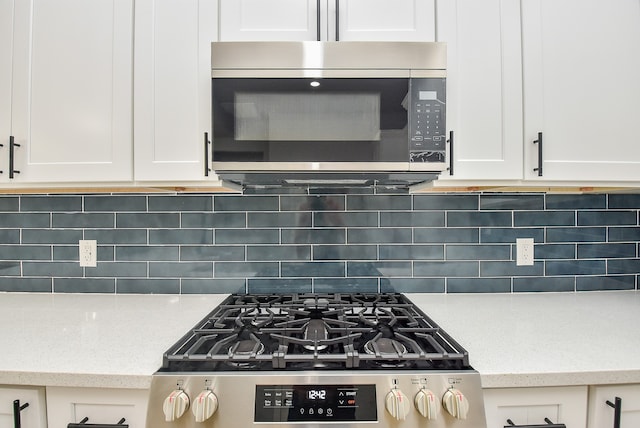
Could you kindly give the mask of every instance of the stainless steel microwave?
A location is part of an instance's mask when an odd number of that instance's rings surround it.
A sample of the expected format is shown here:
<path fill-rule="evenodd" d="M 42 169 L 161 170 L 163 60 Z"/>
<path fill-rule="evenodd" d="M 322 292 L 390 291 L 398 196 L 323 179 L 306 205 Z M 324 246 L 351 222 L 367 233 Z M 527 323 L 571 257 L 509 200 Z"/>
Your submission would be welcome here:
<path fill-rule="evenodd" d="M 213 42 L 212 47 L 212 168 L 221 179 L 245 186 L 307 185 L 313 184 L 370 185 L 413 185 L 433 180 L 446 166 L 446 47 L 443 43 L 419 42 Z"/>

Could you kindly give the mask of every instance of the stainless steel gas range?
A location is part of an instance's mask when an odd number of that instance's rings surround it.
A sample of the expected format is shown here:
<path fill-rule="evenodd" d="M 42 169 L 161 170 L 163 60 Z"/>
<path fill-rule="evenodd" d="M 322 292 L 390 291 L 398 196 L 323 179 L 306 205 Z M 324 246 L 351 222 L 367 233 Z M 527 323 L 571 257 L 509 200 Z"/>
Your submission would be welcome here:
<path fill-rule="evenodd" d="M 468 353 L 403 294 L 254 294 L 232 295 L 227 298 L 164 354 L 163 365 L 153 377 L 147 416 L 147 428 L 178 427 L 244 427 L 263 426 L 287 428 L 300 427 L 425 427 L 487 428 L 479 374 L 469 365 Z"/>

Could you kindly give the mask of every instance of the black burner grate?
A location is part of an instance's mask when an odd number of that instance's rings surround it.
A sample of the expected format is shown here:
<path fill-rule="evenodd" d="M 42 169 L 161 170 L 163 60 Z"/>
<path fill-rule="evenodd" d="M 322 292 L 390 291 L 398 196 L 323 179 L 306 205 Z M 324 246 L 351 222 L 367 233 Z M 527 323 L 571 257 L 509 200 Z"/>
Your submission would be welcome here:
<path fill-rule="evenodd" d="M 470 369 L 467 352 L 405 296 L 397 293 L 379 294 L 302 293 L 298 294 L 234 294 L 226 299 L 164 354 L 162 371 L 174 372 L 248 370 L 399 369 L 442 369 L 453 370 Z"/>

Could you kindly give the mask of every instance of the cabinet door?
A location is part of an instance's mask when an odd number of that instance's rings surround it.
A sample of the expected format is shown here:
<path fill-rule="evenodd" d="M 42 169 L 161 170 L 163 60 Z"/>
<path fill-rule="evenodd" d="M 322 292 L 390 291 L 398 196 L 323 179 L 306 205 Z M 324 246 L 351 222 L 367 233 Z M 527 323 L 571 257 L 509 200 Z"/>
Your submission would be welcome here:
<path fill-rule="evenodd" d="M 329 39 L 335 39 L 349 41 L 435 41 L 435 0 L 338 0 L 336 7 L 330 0 L 329 5 L 329 14 L 334 18 L 328 20 Z M 333 27 L 337 25 L 338 32 L 334 33 Z M 337 7 L 337 14 L 331 11 Z"/>
<path fill-rule="evenodd" d="M 503 427 L 508 425 L 507 419 L 511 420 L 515 425 L 545 425 L 545 417 L 555 423 L 563 423 L 569 428 L 579 428 L 586 427 L 587 405 L 587 387 L 583 386 L 573 387 L 518 388 L 490 389 L 484 389 L 485 410 L 487 421 L 487 427 Z"/>
<path fill-rule="evenodd" d="M 125 418 L 125 422 L 131 428 L 144 428 L 146 419 L 146 408 L 148 391 L 144 390 L 85 388 L 47 387 L 46 391 L 47 397 L 47 412 L 48 428 L 66 428 L 68 423 L 78 423 L 86 416 L 88 424 L 116 424 L 121 418 Z"/>
<path fill-rule="evenodd" d="M 45 399 L 44 389 L 15 387 L 0 387 L 0 427 L 14 427 L 14 421 L 13 404 L 15 400 L 19 400 L 20 406 L 28 404 L 20 413 L 21 426 L 28 428 L 46 428 L 46 422 Z"/>
<path fill-rule="evenodd" d="M 640 426 L 640 385 L 624 385 L 602 386 L 592 387 L 590 390 L 589 413 L 589 428 L 593 428 L 612 427 L 614 419 L 614 409 L 605 402 L 609 401 L 614 404 L 616 396 L 621 398 L 621 407 L 620 428 L 636 428 Z"/>
<path fill-rule="evenodd" d="M 509 0 L 453 0 L 439 3 L 438 10 L 438 41 L 446 42 L 448 54 L 447 77 L 447 128 L 453 131 L 454 138 L 453 153 L 453 176 L 443 173 L 438 182 L 447 183 L 459 179 L 522 179 L 522 72 L 520 54 L 520 3 Z"/>
<path fill-rule="evenodd" d="M 46 182 L 128 180 L 132 178 L 131 165 L 132 153 L 132 34 L 133 0 L 60 0 L 53 2 L 46 0 L 15 1 L 13 56 L 12 132 L 19 147 L 15 151 L 17 175 L 15 181 Z"/>
<path fill-rule="evenodd" d="M 326 39 L 326 10 L 327 0 L 220 0 L 220 40 L 225 41 L 304 41 Z"/>
<path fill-rule="evenodd" d="M 8 181 L 8 175 L 7 171 L 8 163 L 8 155 L 9 137 L 11 134 L 11 108 L 12 64 L 12 56 L 13 14 L 14 0 L 0 0 L 0 145 L 0 172 L 0 182 Z"/>
<path fill-rule="evenodd" d="M 609 181 L 640 180 L 640 122 L 637 117 L 640 107 L 640 3 L 636 0 L 616 0 L 604 3 L 597 0 L 528 0 L 522 3 L 525 135 L 525 173 L 528 178 L 547 180 L 586 180 Z M 532 141 L 537 139 L 538 132 L 543 132 L 543 178 L 532 170 L 538 163 L 537 148 Z"/>
<path fill-rule="evenodd" d="M 135 59 L 135 121 L 134 134 L 135 180 L 205 180 L 204 132 L 211 132 L 211 95 L 210 44 L 215 38 L 217 11 L 216 0 L 136 0 Z"/>

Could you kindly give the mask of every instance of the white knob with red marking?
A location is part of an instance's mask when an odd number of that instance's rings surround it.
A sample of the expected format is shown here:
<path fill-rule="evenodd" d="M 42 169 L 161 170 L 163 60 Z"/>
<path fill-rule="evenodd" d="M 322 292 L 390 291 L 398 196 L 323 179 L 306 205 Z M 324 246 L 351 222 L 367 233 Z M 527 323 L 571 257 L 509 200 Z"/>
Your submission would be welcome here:
<path fill-rule="evenodd" d="M 438 407 L 437 400 L 435 394 L 431 390 L 427 389 L 421 389 L 414 398 L 414 403 L 416 408 L 421 415 L 428 420 L 436 420 L 437 418 Z"/>
<path fill-rule="evenodd" d="M 189 398 L 187 394 L 184 390 L 180 389 L 176 389 L 169 394 L 164 401 L 163 406 L 163 411 L 165 415 L 165 419 L 168 423 L 176 420 L 183 416 L 186 411 L 189 407 L 190 402 Z"/>
<path fill-rule="evenodd" d="M 469 405 L 468 401 L 461 391 L 452 387 L 445 392 L 445 393 L 442 399 L 442 403 L 445 410 L 455 418 L 464 420 L 467 416 L 469 409 Z"/>
<path fill-rule="evenodd" d="M 192 411 L 195 417 L 195 421 L 200 423 L 205 421 L 211 417 L 217 411 L 218 407 L 218 399 L 216 395 L 210 390 L 206 389 L 201 392 L 194 400 L 192 407 Z"/>
<path fill-rule="evenodd" d="M 410 400 L 398 389 L 392 389 L 386 396 L 385 401 L 385 405 L 386 409 L 395 419 L 400 420 L 404 420 L 409 413 L 411 406 Z"/>

